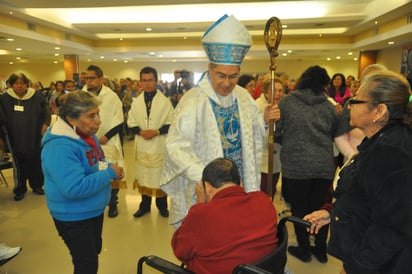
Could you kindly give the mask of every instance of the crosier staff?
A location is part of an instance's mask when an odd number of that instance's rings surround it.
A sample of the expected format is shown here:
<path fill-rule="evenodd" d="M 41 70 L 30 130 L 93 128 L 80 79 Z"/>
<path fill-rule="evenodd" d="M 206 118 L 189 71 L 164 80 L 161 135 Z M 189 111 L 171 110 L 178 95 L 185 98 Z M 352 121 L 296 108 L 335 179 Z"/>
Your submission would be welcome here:
<path fill-rule="evenodd" d="M 276 62 L 276 58 L 279 54 L 278 49 L 282 36 L 282 26 L 280 20 L 276 17 L 271 17 L 267 22 L 265 27 L 264 34 L 264 38 L 265 44 L 270 56 L 271 63 L 269 67 L 271 74 L 271 86 L 269 96 L 269 104 L 274 104 L 275 74 L 277 65 Z M 273 188 L 272 190 L 273 170 L 273 164 L 274 142 L 274 124 L 275 122 L 272 118 L 269 123 L 268 148 L 269 155 L 268 164 L 267 189 L 267 195 L 272 199 Z"/>

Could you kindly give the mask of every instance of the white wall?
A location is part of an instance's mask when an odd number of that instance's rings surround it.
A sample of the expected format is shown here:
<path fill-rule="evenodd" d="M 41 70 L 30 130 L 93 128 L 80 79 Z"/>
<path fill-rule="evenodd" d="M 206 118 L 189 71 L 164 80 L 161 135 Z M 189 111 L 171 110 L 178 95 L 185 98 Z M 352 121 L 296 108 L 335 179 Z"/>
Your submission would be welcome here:
<path fill-rule="evenodd" d="M 154 66 L 158 71 L 159 75 L 162 73 L 171 73 L 176 69 L 187 69 L 192 71 L 201 73 L 207 70 L 207 62 L 189 62 L 173 63 L 159 62 L 135 63 L 95 62 L 94 64 L 101 67 L 106 75 L 113 79 L 129 77 L 133 79 L 139 79 L 139 70 L 145 66 Z M 277 73 L 286 73 L 293 78 L 298 78 L 307 67 L 315 65 L 319 65 L 325 68 L 331 76 L 335 73 L 340 72 L 346 76 L 350 74 L 356 77 L 358 74 L 358 62 L 354 61 L 336 60 L 328 61 L 324 60 L 314 61 L 298 61 L 296 60 L 290 61 L 283 57 L 277 61 Z M 0 65 L 0 79 L 7 79 L 13 72 L 23 72 L 33 81 L 41 81 L 44 86 L 48 86 L 51 81 L 64 80 L 65 75 L 63 63 L 57 64 L 22 64 L 16 63 L 12 65 L 6 64 Z M 393 48 L 378 52 L 378 62 L 395 71 L 399 71 L 401 59 L 401 48 Z M 247 73 L 252 74 L 269 72 L 269 65 L 270 61 L 268 57 L 268 61 L 251 61 L 245 60 L 241 68 L 241 73 Z M 85 62 L 80 62 L 80 70 L 83 71 L 92 63 Z"/>

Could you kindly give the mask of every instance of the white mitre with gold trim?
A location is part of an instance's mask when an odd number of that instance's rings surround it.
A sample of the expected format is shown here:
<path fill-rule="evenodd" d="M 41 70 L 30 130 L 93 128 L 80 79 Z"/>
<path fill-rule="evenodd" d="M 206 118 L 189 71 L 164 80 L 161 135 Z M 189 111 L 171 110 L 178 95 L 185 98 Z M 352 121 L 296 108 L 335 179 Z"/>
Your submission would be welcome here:
<path fill-rule="evenodd" d="M 224 15 L 222 17 L 206 30 L 201 40 L 206 53 L 211 63 L 227 65 L 240 65 L 249 49 L 252 44 L 252 39 L 246 27 L 233 16 Z"/>

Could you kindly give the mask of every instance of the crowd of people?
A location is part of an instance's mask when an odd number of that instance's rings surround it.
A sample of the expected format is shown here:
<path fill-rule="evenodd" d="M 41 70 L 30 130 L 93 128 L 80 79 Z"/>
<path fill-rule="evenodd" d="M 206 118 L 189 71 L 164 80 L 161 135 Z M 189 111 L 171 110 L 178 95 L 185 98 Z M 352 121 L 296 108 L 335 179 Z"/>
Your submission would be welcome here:
<path fill-rule="evenodd" d="M 97 273 L 99 255 L 102 245 L 103 212 L 108 205 L 108 217 L 118 216 L 118 193 L 125 175 L 123 139 L 126 135 L 135 142 L 134 149 L 134 185 L 141 193 L 141 201 L 133 217 L 140 218 L 149 213 L 153 196 L 160 214 L 177 228 L 171 243 L 175 254 L 189 269 L 198 273 L 229 273 L 237 264 L 253 262 L 276 249 L 277 212 L 270 197 L 262 193 L 268 192 L 267 178 L 271 176 L 274 190 L 281 177 L 281 194 L 289 205 L 293 216 L 308 220 L 313 224 L 309 230 L 295 225 L 297 246 L 289 246 L 288 253 L 303 262 L 310 262 L 313 255 L 321 264 L 328 261 L 327 252 L 343 261 L 343 273 L 410 273 L 412 207 L 409 196 L 412 186 L 412 97 L 409 84 L 402 76 L 376 64 L 365 68 L 360 79 L 337 72 L 331 76 L 326 69 L 316 65 L 305 68 L 296 80 L 285 73 L 274 79 L 269 75 L 240 74 L 241 63 L 253 41 L 244 25 L 232 16 L 224 16 L 209 28 L 201 40 L 210 61 L 206 72 L 198 83 L 193 82 L 193 73 L 187 70 L 174 70 L 175 80 L 168 85 L 161 85 L 156 68 L 144 67 L 139 73 L 139 80 L 124 79 L 118 83 L 107 78 L 100 67 L 90 65 L 77 82 L 69 80 L 52 83 L 49 89 L 39 88 L 22 73 L 13 74 L 8 81 L 9 87 L 0 98 L 1 121 L 10 140 L 17 174 L 14 200 L 21 201 L 27 191 L 27 180 L 34 193 L 46 196 L 47 204 L 58 232 L 70 251 L 76 273 Z M 267 141 L 275 143 L 273 174 L 269 174 Z M 276 122 L 274 136 L 268 133 L 270 121 Z M 314 234 L 314 244 L 310 240 L 310 234 Z M 270 94 L 273 85 L 273 102 Z M 331 227 L 328 245 L 329 223 Z"/>

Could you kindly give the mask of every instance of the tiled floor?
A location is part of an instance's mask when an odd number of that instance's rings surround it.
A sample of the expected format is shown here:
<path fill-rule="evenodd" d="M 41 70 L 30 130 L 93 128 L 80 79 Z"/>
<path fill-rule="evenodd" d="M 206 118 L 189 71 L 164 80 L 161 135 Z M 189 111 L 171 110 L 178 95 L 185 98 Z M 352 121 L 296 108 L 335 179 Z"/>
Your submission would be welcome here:
<path fill-rule="evenodd" d="M 4 242 L 11 246 L 22 246 L 23 250 L 19 255 L 6 264 L 0 267 L 0 274 L 65 274 L 74 273 L 69 252 L 57 233 L 47 208 L 44 197 L 28 192 L 22 201 L 17 202 L 13 200 L 12 190 L 13 184 L 11 170 L 3 171 L 9 183 L 8 189 L 4 184 L 0 184 L 0 242 Z M 132 172 L 127 172 L 127 178 L 129 189 L 120 191 L 119 198 L 119 217 L 112 219 L 105 217 L 103 233 L 103 250 L 99 259 L 99 274 L 127 274 L 136 273 L 136 266 L 138 258 L 145 255 L 153 254 L 163 257 L 177 263 L 170 246 L 170 240 L 174 229 L 167 223 L 167 219 L 160 216 L 155 206 L 153 204 L 151 214 L 138 219 L 132 218 L 140 199 L 140 195 L 135 191 L 131 189 L 133 176 Z M 339 273 L 342 264 L 330 256 L 328 264 L 320 264 L 314 259 L 309 263 L 302 263 L 288 255 L 287 269 L 296 274 L 330 274 Z M 125 147 L 126 162 L 128 171 L 132 171 L 132 155 L 133 141 L 125 141 Z M 277 194 L 274 200 L 278 211 L 285 208 Z M 295 244 L 295 239 L 292 229 L 289 225 L 290 244 Z M 146 268 L 144 273 L 158 273 Z"/>

